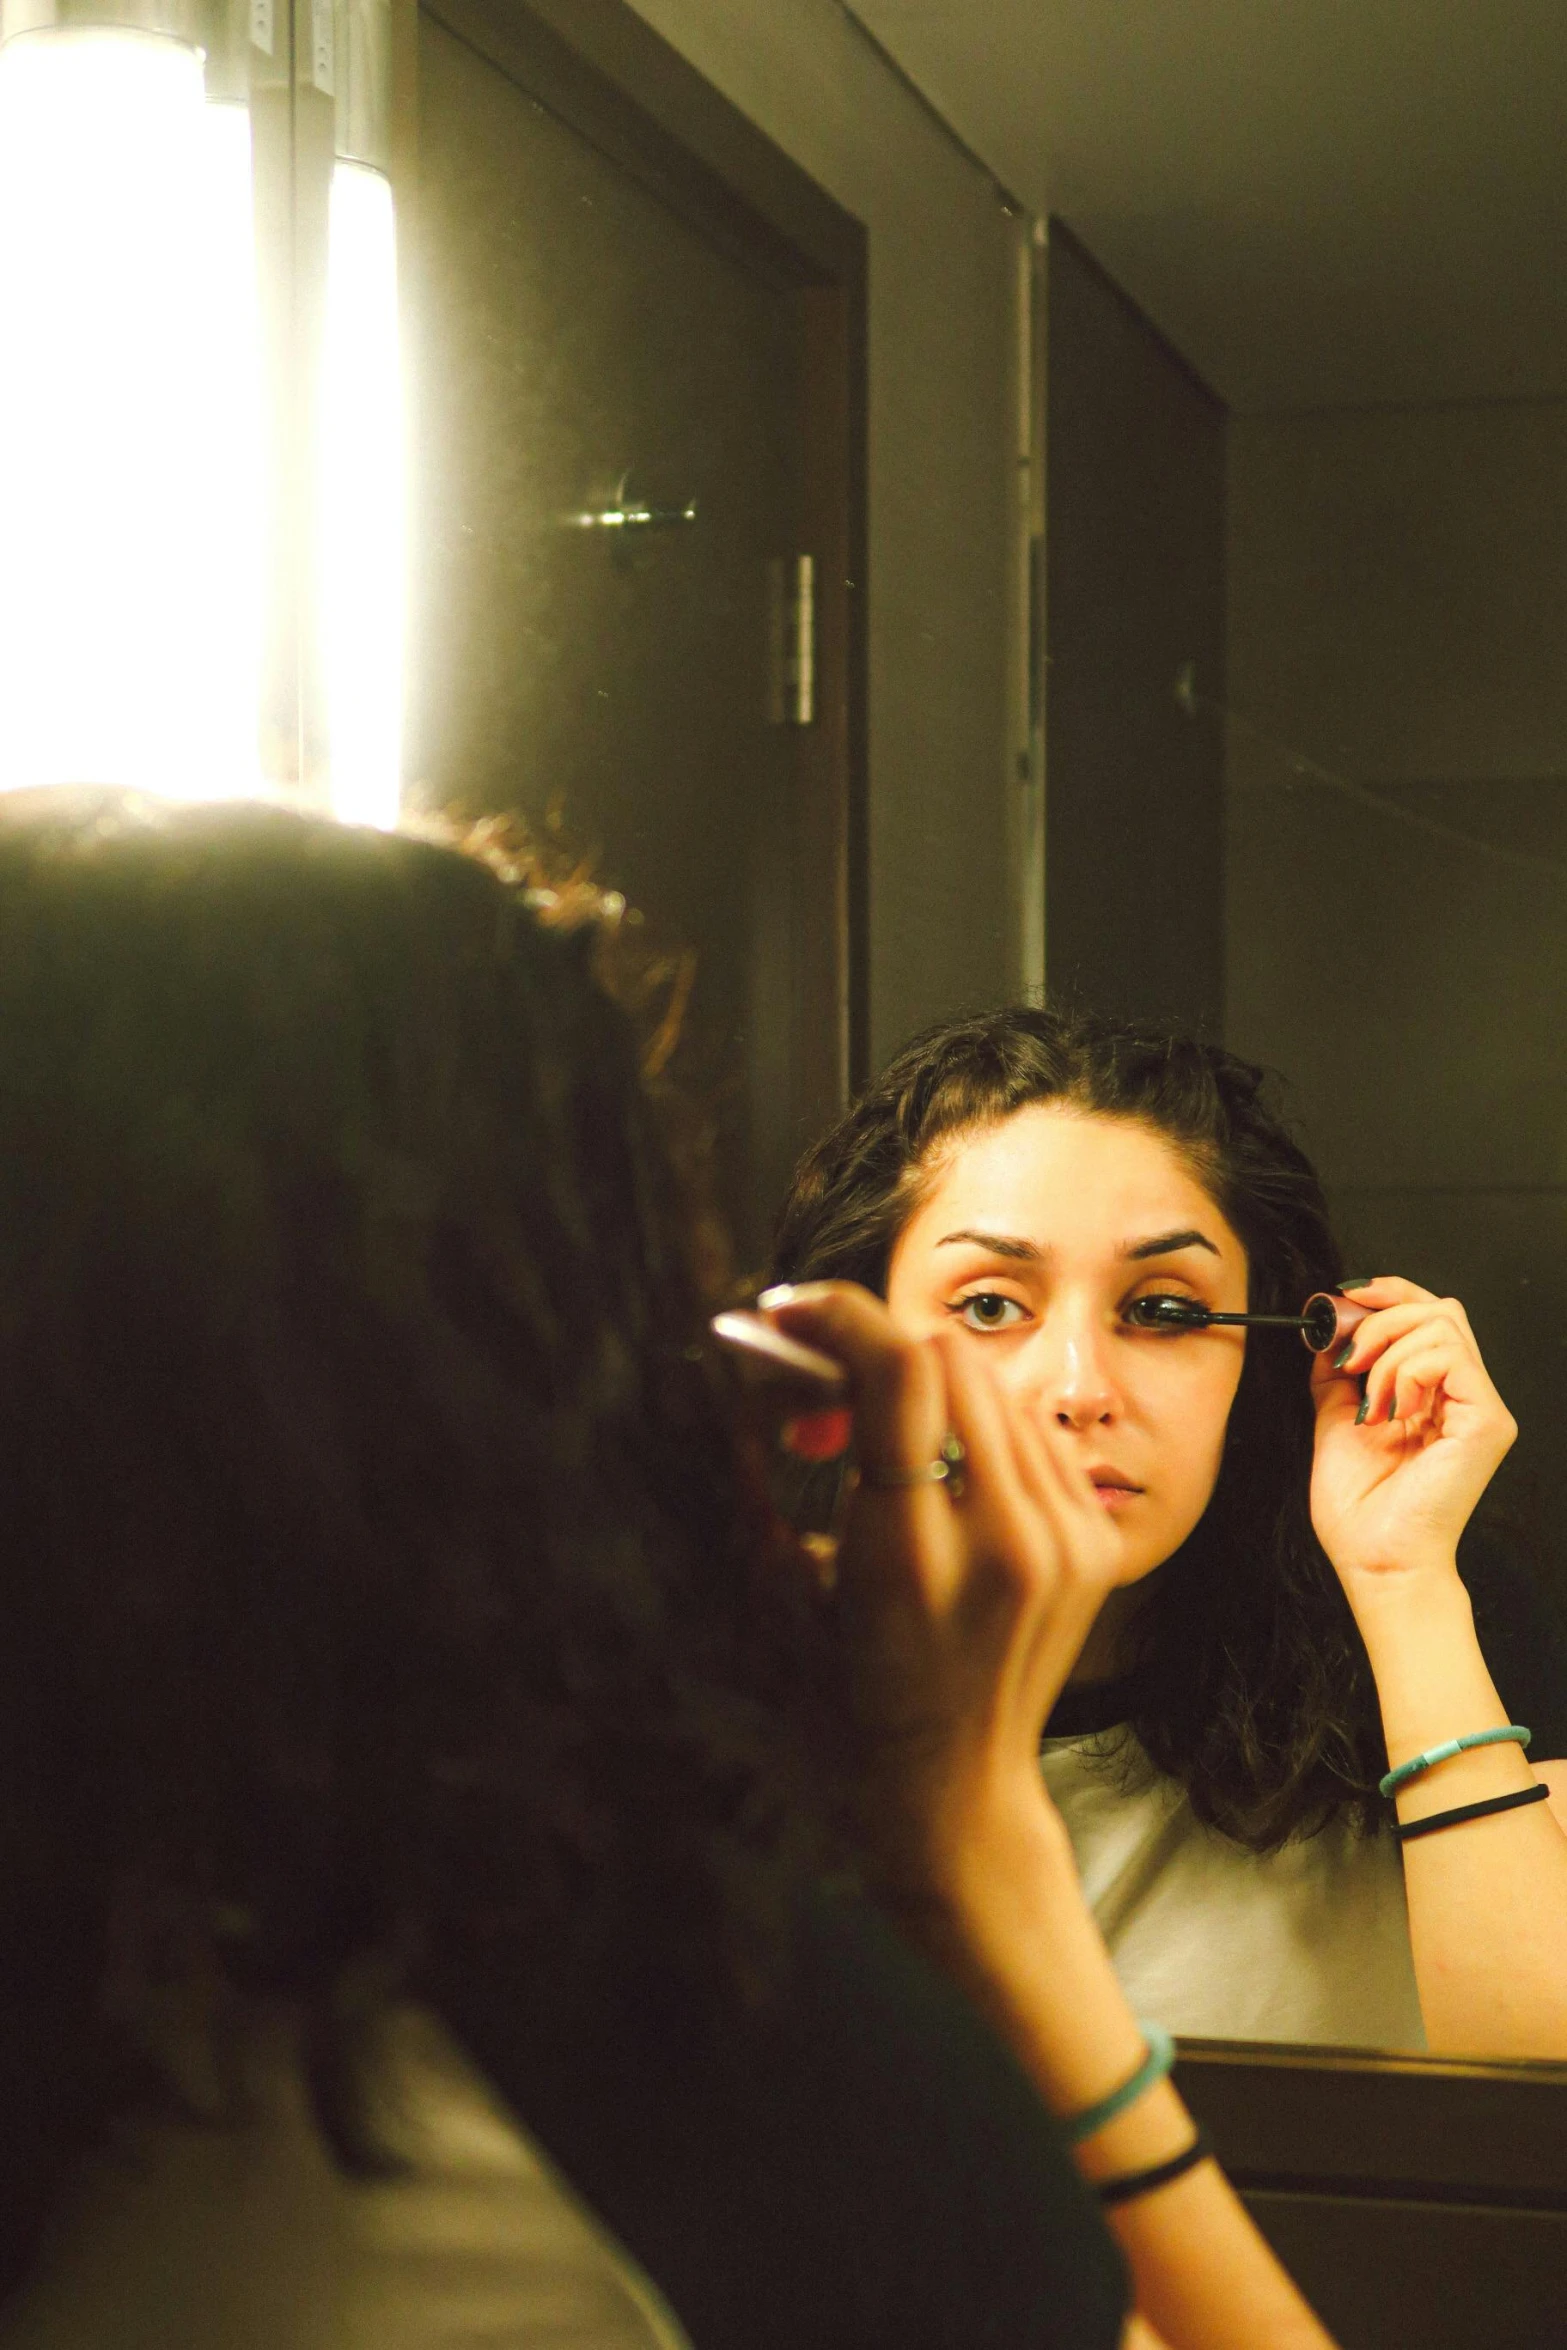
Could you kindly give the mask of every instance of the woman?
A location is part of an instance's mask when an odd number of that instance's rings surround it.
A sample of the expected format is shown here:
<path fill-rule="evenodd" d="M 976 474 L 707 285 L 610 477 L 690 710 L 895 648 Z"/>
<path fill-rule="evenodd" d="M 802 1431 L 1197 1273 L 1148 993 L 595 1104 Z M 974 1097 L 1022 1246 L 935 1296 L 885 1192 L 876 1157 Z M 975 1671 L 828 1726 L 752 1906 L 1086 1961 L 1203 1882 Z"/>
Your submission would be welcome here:
<path fill-rule="evenodd" d="M 0 1855 L 0 2332 L 9 2350 L 186 2342 L 195 2350 L 430 2350 L 447 2343 L 943 2345 L 1115 2350 L 1127 2308 L 1125 2266 L 1094 2205 L 1101 2182 L 1146 2309 L 1175 2350 L 1322 2350 L 1323 2338 L 1191 2136 L 1178 2100 L 1142 2066 L 1140 2042 L 1053 1838 L 1032 1757 L 1039 1721 L 1116 1557 L 1086 1484 L 1026 1432 L 1019 1455 L 983 1376 L 898 1340 L 870 1299 L 822 1303 L 890 1472 L 950 1422 L 970 1444 L 970 1497 L 866 1490 L 825 1605 L 776 1525 L 705 1336 L 691 1221 L 639 1074 L 632 1028 L 594 977 L 605 930 L 593 907 L 439 846 L 256 809 L 174 809 L 103 793 L 0 800 Z M 1006 1846 L 1036 1868 L 1029 1914 L 1059 1946 L 1073 2013 L 967 1875 L 971 1853 Z M 860 1899 L 843 1890 L 830 1814 L 851 1818 L 858 1861 L 996 2018 L 1016 2054 Z M 878 1713 L 891 1643 L 946 1728 L 914 1757 Z M 1033 1658 L 1002 1736 L 984 1693 L 996 1640 Z M 1070 2158 L 1045 2103 L 1079 2126 Z"/>
<path fill-rule="evenodd" d="M 1061 1431 L 1125 1538 L 1124 1568 L 1047 1729 L 1043 1766 L 1133 2004 L 1185 2033 L 1555 2057 L 1567 2046 L 1567 1691 L 1525 1589 L 1474 1554 L 1475 1604 L 1457 1567 L 1457 1542 L 1514 1433 L 1458 1304 L 1387 1276 L 1352 1287 L 1368 1314 L 1347 1347 L 1315 1365 L 1287 1332 L 1138 1327 L 1135 1300 L 1169 1293 L 1221 1311 L 1292 1313 L 1342 1272 L 1319 1182 L 1267 1101 L 1258 1072 L 1216 1047 L 1092 1019 L 1021 1007 L 933 1029 L 909 1046 L 803 1163 L 779 1225 L 778 1277 L 851 1280 L 880 1292 L 907 1333 L 955 1332 L 1036 1417 Z M 1378 1787 L 1388 1773 L 1454 1737 L 1504 1730 L 1510 1721 L 1534 1732 L 1531 1747 L 1494 1739 Z M 1399 1842 L 1391 1831 L 1496 1798 L 1499 1808 Z M 1479 1616 L 1503 1687 L 1499 1695 L 1475 1628 Z"/>

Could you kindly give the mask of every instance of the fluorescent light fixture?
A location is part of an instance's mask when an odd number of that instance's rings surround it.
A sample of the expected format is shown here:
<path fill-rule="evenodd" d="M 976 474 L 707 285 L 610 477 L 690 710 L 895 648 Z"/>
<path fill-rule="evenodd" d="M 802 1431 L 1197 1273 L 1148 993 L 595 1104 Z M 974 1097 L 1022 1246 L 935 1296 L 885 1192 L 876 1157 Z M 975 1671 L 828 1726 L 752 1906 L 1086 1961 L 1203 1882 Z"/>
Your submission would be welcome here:
<path fill-rule="evenodd" d="M 400 809 L 405 596 L 405 453 L 397 304 L 396 241 L 392 190 L 383 173 L 360 162 L 337 160 L 331 188 L 318 502 L 319 591 L 328 718 L 331 806 L 343 821 L 391 828 Z"/>
<path fill-rule="evenodd" d="M 73 781 L 125 784 L 190 797 L 222 797 L 255 789 L 261 576 L 260 380 L 248 119 L 242 107 L 206 106 L 199 53 L 165 34 L 58 25 L 11 39 L 0 51 L 0 788 Z"/>
<path fill-rule="evenodd" d="M 193 635 L 205 684 L 206 725 L 210 741 L 211 792 L 225 796 L 259 789 L 260 666 L 264 628 L 267 516 L 263 361 L 255 231 L 251 120 L 247 102 L 207 101 L 200 131 L 203 214 L 198 249 L 198 294 L 213 392 L 209 414 L 192 434 L 192 448 L 204 472 L 204 532 L 209 598 L 196 620 Z"/>

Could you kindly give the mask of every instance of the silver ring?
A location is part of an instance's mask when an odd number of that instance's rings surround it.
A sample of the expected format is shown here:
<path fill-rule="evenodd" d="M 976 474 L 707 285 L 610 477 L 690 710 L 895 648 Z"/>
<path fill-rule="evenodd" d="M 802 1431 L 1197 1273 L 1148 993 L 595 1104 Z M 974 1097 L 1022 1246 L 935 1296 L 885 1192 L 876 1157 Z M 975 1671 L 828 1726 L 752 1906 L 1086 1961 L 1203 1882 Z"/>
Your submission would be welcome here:
<path fill-rule="evenodd" d="M 967 1457 L 965 1448 L 956 1434 L 949 1434 L 944 1441 L 939 1456 L 931 1462 L 907 1469 L 869 1469 L 862 1464 L 859 1468 L 860 1484 L 873 1490 L 886 1491 L 916 1488 L 926 1485 L 945 1484 L 950 1499 L 957 1500 L 964 1490 L 965 1480 L 963 1472 Z"/>

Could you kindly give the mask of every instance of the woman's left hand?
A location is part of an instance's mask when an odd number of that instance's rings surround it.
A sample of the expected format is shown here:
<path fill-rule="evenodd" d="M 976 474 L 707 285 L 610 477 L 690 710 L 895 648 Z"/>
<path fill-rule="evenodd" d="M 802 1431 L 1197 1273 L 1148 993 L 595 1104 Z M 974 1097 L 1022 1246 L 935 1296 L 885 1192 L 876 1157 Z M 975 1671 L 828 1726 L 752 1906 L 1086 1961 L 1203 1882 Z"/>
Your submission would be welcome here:
<path fill-rule="evenodd" d="M 1458 1537 L 1517 1434 L 1516 1425 L 1486 1371 L 1462 1305 L 1395 1277 L 1380 1277 L 1353 1290 L 1354 1302 L 1369 1309 L 1342 1364 L 1320 1356 L 1312 1376 L 1317 1428 L 1310 1504 L 1318 1538 L 1347 1586 L 1358 1578 L 1453 1568 Z"/>

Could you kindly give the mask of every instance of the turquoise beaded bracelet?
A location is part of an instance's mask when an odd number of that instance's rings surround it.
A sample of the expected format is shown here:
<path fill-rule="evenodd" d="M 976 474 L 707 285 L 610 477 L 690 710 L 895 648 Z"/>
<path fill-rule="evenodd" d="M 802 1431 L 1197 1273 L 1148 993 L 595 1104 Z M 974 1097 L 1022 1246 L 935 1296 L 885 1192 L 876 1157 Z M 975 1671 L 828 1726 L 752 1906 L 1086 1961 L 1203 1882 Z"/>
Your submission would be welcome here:
<path fill-rule="evenodd" d="M 1387 1773 L 1379 1783 L 1379 1792 L 1385 1798 L 1390 1797 L 1407 1782 L 1437 1764 L 1470 1749 L 1503 1742 L 1515 1742 L 1526 1749 L 1531 1742 L 1531 1730 L 1517 1725 L 1506 1725 L 1456 1738 L 1429 1749 Z"/>
<path fill-rule="evenodd" d="M 1077 2145 L 1093 2135 L 1136 2101 L 1172 2070 L 1176 2054 L 1174 2040 L 1160 2026 L 1145 2022 L 1141 2025 L 1147 2042 L 1147 2054 L 1129 2079 L 1099 2102 L 1064 2122 L 1062 2128 L 1068 2144 Z"/>

